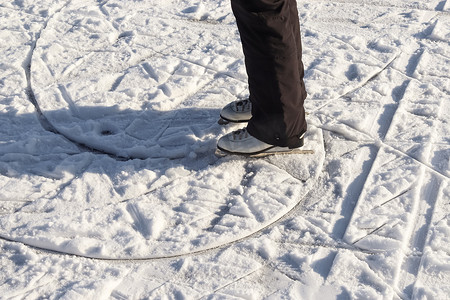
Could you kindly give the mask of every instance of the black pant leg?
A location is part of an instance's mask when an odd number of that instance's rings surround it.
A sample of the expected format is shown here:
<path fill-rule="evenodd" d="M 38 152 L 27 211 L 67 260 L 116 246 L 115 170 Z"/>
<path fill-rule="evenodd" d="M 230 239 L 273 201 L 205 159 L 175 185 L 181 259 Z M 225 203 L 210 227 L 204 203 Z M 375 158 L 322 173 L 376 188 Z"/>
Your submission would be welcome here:
<path fill-rule="evenodd" d="M 303 104 L 306 97 L 306 93 L 303 81 L 303 65 L 301 61 L 301 49 L 300 32 L 296 0 L 232 0 L 232 7 L 237 23 L 241 38 L 249 84 L 250 96 L 252 103 L 252 118 L 247 127 L 250 134 L 263 141 L 272 145 L 295 147 L 299 146 L 299 138 L 306 130 L 305 114 Z"/>

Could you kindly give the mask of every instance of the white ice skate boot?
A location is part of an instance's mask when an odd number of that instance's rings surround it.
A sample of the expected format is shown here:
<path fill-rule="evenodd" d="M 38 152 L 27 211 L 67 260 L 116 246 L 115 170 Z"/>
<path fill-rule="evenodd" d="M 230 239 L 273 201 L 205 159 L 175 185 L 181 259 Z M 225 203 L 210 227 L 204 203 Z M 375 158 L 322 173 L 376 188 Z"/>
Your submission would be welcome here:
<path fill-rule="evenodd" d="M 301 150 L 301 146 L 303 145 L 303 135 L 300 137 L 301 143 L 300 147 L 291 149 L 288 147 L 282 147 L 271 145 L 257 139 L 249 134 L 246 128 L 244 128 L 230 133 L 220 138 L 217 144 L 218 151 L 215 153 L 219 156 L 223 156 L 229 154 L 246 155 L 244 156 L 258 157 L 279 154 L 292 154 L 296 153 L 303 154 L 310 154 L 314 151 L 308 150 Z"/>
<path fill-rule="evenodd" d="M 251 103 L 249 99 L 245 99 L 241 100 L 237 100 L 230 103 L 225 106 L 222 110 L 220 114 L 221 119 L 219 120 L 219 124 L 224 125 L 230 123 L 230 122 L 235 123 L 247 122 L 251 119 L 252 115 L 251 113 L 252 107 Z"/>

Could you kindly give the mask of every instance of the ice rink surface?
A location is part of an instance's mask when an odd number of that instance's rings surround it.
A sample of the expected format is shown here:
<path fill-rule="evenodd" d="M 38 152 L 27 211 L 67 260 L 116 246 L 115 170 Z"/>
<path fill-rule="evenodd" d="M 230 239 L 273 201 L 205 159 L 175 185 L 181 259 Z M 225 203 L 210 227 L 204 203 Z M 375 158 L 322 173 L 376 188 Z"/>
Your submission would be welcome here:
<path fill-rule="evenodd" d="M 217 125 L 220 109 L 231 100 L 248 97 L 246 74 L 240 40 L 228 0 L 149 0 L 143 1 L 95 0 L 0 0 L 0 298 L 10 299 L 449 299 L 450 287 L 450 1 L 362 0 L 322 1 L 310 0 L 298 1 L 302 34 L 309 129 L 304 147 L 315 154 L 274 156 L 257 159 L 230 156 L 221 158 L 214 155 L 217 138 L 243 125 Z"/>

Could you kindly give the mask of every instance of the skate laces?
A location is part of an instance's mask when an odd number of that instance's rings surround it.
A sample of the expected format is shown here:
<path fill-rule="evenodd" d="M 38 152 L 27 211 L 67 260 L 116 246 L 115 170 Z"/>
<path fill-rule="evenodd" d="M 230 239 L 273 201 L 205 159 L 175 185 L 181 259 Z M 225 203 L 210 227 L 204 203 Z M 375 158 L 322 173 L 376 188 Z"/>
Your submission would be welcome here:
<path fill-rule="evenodd" d="M 246 128 L 242 128 L 244 129 L 235 130 L 237 131 L 232 132 L 232 136 L 233 140 L 241 140 L 248 137 L 249 135 Z"/>
<path fill-rule="evenodd" d="M 235 108 L 239 113 L 239 111 L 243 112 L 251 109 L 251 103 L 249 99 L 244 99 L 235 102 Z"/>

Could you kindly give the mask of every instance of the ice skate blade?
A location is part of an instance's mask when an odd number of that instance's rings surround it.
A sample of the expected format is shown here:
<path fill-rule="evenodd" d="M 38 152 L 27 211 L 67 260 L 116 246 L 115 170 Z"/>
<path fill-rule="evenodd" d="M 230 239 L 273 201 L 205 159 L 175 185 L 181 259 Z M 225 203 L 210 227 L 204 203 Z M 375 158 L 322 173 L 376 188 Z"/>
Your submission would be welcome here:
<path fill-rule="evenodd" d="M 298 149 L 291 149 L 280 151 L 264 152 L 248 154 L 244 153 L 235 153 L 224 151 L 220 149 L 216 149 L 215 154 L 219 158 L 232 155 L 241 156 L 252 158 L 261 158 L 269 156 L 281 155 L 300 154 L 314 154 L 314 150 Z"/>

